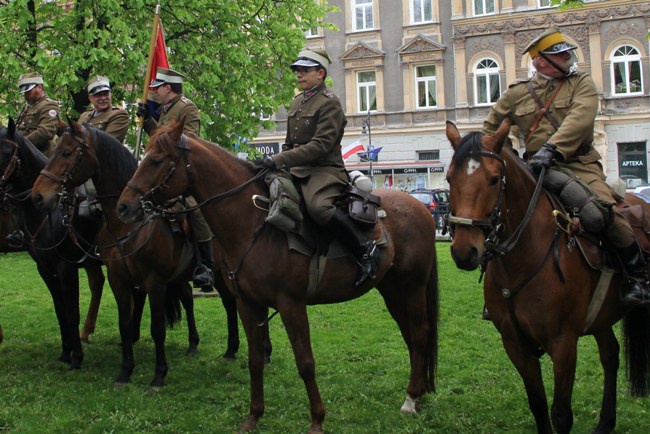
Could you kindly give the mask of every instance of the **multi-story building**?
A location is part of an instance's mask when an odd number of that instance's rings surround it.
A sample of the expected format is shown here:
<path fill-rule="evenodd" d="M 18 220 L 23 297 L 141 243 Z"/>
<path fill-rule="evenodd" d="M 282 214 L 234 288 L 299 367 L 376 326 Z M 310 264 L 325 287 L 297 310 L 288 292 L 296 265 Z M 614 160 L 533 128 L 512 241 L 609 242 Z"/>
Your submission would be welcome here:
<path fill-rule="evenodd" d="M 650 3 L 638 0 L 586 0 L 584 7 L 564 10 L 548 6 L 550 0 L 329 0 L 341 9 L 329 18 L 341 31 L 316 29 L 308 35 L 307 46 L 326 48 L 334 60 L 329 70 L 334 92 L 341 97 L 348 121 L 343 146 L 360 139 L 367 145 L 381 149 L 376 158 L 368 161 L 355 155 L 346 161 L 348 168 L 369 172 L 371 166 L 375 185 L 403 189 L 445 187 L 444 175 L 453 153 L 444 133 L 445 121 L 452 120 L 463 131 L 480 130 L 490 107 L 510 84 L 533 73 L 530 57 L 522 51 L 533 38 L 551 26 L 557 26 L 569 41 L 579 47 L 576 52 L 580 69 L 590 73 L 599 90 L 600 103 L 595 132 L 595 143 L 602 155 L 607 175 L 648 181 L 648 144 L 650 140 L 650 63 L 649 59 Z M 286 133 L 286 112 L 282 108 L 272 116 L 277 129 L 262 131 L 252 145 L 265 146 L 266 153 L 278 151 Z"/>

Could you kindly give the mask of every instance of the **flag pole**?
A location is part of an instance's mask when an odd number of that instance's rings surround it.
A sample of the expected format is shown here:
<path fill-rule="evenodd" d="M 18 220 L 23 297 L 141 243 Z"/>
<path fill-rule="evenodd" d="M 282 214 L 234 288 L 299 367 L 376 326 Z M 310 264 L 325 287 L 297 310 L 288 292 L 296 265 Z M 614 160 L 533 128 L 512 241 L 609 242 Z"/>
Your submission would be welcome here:
<path fill-rule="evenodd" d="M 142 103 L 147 104 L 149 87 L 151 80 L 152 67 L 156 44 L 159 24 L 159 15 L 161 6 L 159 0 L 158 2 L 155 11 L 150 42 L 150 47 L 148 56 L 148 60 L 143 89 Z M 142 138 L 144 122 L 144 117 L 140 117 L 137 132 L 137 142 L 134 155 L 139 162 L 142 145 Z"/>

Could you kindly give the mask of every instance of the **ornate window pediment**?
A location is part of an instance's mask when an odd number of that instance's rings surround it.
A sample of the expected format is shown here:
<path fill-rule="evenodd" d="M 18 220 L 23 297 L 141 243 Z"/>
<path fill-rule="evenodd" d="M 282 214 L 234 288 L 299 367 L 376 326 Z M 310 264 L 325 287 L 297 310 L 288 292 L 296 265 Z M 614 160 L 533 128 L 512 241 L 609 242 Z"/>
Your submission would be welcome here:
<path fill-rule="evenodd" d="M 419 34 L 398 49 L 397 52 L 402 56 L 406 55 L 424 53 L 429 52 L 443 52 L 447 47 L 421 34 Z"/>
<path fill-rule="evenodd" d="M 359 42 L 344 52 L 340 57 L 343 62 L 351 61 L 366 60 L 380 58 L 384 58 L 386 54 L 385 52 L 370 45 L 363 42 Z"/>

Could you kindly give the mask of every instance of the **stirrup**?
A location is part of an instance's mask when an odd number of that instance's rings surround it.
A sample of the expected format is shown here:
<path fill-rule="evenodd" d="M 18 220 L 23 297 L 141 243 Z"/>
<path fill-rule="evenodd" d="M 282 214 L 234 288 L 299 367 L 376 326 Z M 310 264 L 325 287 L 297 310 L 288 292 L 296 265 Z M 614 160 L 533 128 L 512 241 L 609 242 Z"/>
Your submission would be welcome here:
<path fill-rule="evenodd" d="M 214 282 L 214 276 L 212 270 L 203 263 L 195 268 L 193 276 L 193 284 L 195 288 L 213 287 Z"/>
<path fill-rule="evenodd" d="M 645 279 L 636 277 L 629 276 L 629 289 L 621 294 L 621 301 L 624 306 L 629 307 L 635 307 L 644 305 L 650 303 L 650 290 L 647 281 L 644 282 Z"/>
<path fill-rule="evenodd" d="M 19 248 L 23 246 L 24 242 L 24 234 L 22 230 L 18 229 L 7 235 L 5 238 L 9 246 L 15 248 Z"/>

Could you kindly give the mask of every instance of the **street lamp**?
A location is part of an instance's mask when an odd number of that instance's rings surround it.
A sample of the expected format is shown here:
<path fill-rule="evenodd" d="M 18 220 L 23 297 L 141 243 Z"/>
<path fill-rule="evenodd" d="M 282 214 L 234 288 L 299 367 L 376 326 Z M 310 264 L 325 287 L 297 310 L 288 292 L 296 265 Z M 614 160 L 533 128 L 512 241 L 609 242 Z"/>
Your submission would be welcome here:
<path fill-rule="evenodd" d="M 375 187 L 373 171 L 372 164 L 373 163 L 372 152 L 374 148 L 372 144 L 371 134 L 370 111 L 368 111 L 367 117 L 361 121 L 362 123 L 362 135 L 366 136 L 366 129 L 367 127 L 368 141 L 368 146 L 366 154 L 368 158 L 369 164 L 369 174 L 372 186 Z"/>

